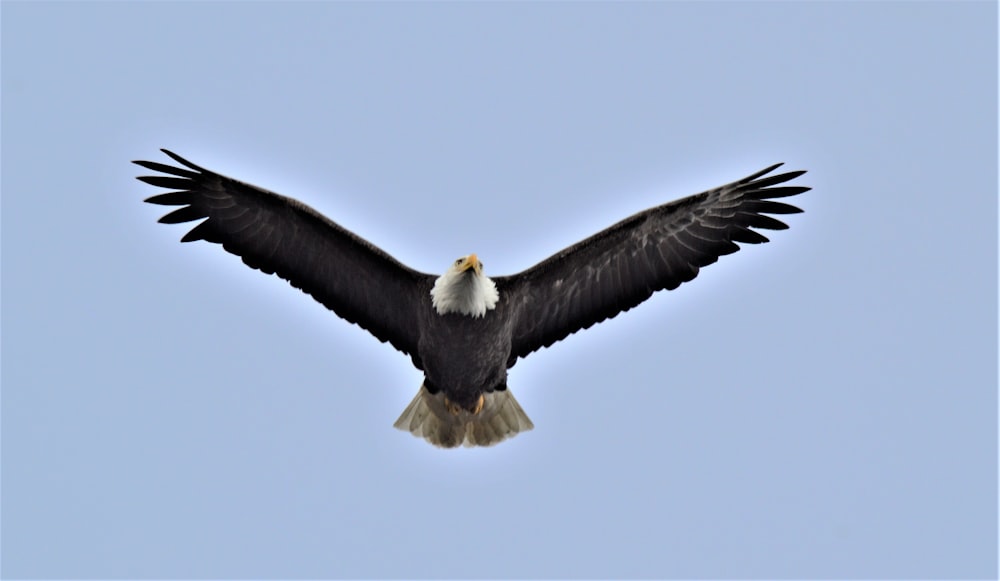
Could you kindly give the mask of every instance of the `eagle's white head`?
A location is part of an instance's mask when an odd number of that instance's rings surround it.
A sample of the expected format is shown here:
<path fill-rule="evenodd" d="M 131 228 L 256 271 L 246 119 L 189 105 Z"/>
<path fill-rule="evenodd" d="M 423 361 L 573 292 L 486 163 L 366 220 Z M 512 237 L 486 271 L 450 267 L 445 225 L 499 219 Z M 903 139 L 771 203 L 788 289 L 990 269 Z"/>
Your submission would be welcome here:
<path fill-rule="evenodd" d="M 483 266 L 474 253 L 456 260 L 446 272 L 437 279 L 431 291 L 432 303 L 438 314 L 456 313 L 476 317 L 484 317 L 487 311 L 495 308 L 500 296 L 494 282 L 482 274 Z"/>

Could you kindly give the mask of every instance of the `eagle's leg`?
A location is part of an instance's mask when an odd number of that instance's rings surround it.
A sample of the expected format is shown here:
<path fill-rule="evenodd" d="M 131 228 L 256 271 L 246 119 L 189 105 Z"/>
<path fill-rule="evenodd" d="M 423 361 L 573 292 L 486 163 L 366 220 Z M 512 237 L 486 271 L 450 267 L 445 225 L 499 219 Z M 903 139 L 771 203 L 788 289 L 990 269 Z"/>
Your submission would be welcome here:
<path fill-rule="evenodd" d="M 444 403 L 447 410 L 453 415 L 458 415 L 463 409 L 463 407 L 453 402 L 446 396 L 444 396 Z M 466 410 L 474 415 L 478 414 L 483 409 L 485 402 L 484 394 L 480 394 L 477 399 L 472 409 Z"/>

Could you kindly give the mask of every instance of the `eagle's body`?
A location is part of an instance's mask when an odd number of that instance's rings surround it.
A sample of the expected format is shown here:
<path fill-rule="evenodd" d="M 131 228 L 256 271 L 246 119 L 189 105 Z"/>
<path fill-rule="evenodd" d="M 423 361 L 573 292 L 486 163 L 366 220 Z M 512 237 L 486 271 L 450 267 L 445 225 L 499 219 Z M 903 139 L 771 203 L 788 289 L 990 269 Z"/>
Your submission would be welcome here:
<path fill-rule="evenodd" d="M 699 268 L 739 249 L 735 242 L 758 243 L 768 240 L 751 228 L 783 229 L 788 226 L 764 214 L 799 213 L 799 208 L 770 200 L 808 191 L 804 186 L 776 186 L 805 172 L 793 172 L 765 177 L 776 165 L 731 184 L 640 212 L 516 275 L 488 278 L 475 254 L 457 259 L 442 276 L 432 276 L 406 267 L 375 246 L 296 201 L 206 170 L 163 150 L 185 168 L 144 161 L 134 163 L 168 175 L 139 177 L 141 181 L 176 190 L 147 199 L 150 203 L 183 206 L 162 218 L 160 222 L 173 223 L 204 219 L 181 240 L 218 242 L 253 268 L 281 276 L 347 320 L 357 324 L 410 357 L 414 365 L 424 373 L 424 385 L 394 425 L 439 446 L 490 445 L 534 426 L 507 389 L 507 371 L 519 358 L 639 304 L 657 290 L 672 289 L 696 277 Z"/>

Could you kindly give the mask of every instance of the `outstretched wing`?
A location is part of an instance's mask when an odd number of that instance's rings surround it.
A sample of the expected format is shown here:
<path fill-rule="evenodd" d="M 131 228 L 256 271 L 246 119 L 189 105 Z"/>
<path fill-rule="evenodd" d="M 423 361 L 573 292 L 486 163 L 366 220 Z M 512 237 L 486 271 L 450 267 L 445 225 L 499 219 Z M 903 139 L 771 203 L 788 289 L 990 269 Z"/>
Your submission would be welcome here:
<path fill-rule="evenodd" d="M 777 164 L 736 182 L 638 213 L 593 236 L 562 251 L 518 275 L 494 278 L 503 300 L 511 301 L 516 316 L 509 367 L 516 359 L 638 305 L 660 289 L 672 290 L 697 276 L 699 268 L 716 262 L 718 257 L 740 250 L 736 242 L 761 243 L 769 240 L 751 228 L 779 230 L 788 228 L 786 224 L 765 214 L 787 214 L 801 212 L 799 208 L 771 200 L 803 193 L 811 188 L 796 186 L 777 186 L 806 173 L 801 171 L 766 176 L 782 164 Z"/>
<path fill-rule="evenodd" d="M 221 244 L 224 249 L 240 257 L 249 266 L 269 274 L 276 274 L 310 295 L 341 317 L 364 328 L 380 340 L 411 356 L 417 366 L 418 306 L 429 290 L 429 276 L 408 268 L 383 251 L 298 201 L 206 170 L 165 149 L 165 153 L 184 168 L 148 161 L 133 161 L 138 165 L 165 175 L 137 177 L 143 182 L 175 191 L 154 196 L 144 201 L 155 204 L 181 207 L 162 217 L 158 222 L 171 224 L 205 219 L 182 238 L 182 242 L 201 240 Z"/>

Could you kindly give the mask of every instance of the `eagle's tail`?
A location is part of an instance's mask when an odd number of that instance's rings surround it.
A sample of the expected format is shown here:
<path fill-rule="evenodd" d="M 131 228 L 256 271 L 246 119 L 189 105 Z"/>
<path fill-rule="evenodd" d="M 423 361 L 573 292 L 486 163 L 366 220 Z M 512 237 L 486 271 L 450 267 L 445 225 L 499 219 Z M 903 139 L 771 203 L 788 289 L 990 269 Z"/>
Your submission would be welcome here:
<path fill-rule="evenodd" d="M 519 433 L 534 428 L 532 423 L 508 389 L 485 394 L 482 409 L 476 413 L 448 406 L 443 393 L 432 394 L 422 385 L 418 393 L 394 424 L 396 428 L 409 432 L 439 447 L 452 448 L 463 444 L 467 447 L 480 446 L 491 446 Z"/>

